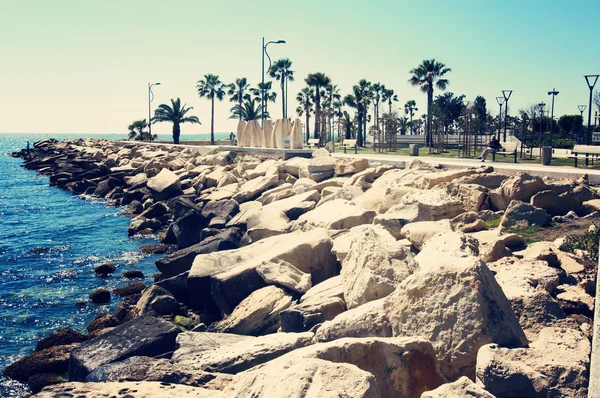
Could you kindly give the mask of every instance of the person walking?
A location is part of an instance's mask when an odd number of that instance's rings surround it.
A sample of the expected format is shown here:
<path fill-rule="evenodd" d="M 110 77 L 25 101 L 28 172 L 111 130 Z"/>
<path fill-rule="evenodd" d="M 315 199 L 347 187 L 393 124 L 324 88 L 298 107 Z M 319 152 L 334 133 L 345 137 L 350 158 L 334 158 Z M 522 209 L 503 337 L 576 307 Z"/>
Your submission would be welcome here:
<path fill-rule="evenodd" d="M 494 135 L 488 144 L 487 148 L 484 149 L 480 157 L 477 157 L 484 163 L 489 153 L 494 153 L 503 147 L 501 145 L 500 143 L 496 138 Z"/>

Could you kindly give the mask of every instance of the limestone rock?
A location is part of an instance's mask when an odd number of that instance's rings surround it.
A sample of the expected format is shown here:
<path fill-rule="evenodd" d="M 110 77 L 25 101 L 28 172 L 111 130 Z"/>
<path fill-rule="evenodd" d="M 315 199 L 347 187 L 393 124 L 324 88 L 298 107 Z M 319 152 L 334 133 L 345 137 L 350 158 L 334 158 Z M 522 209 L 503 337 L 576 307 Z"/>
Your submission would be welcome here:
<path fill-rule="evenodd" d="M 455 181 L 458 184 L 468 184 L 479 185 L 489 189 L 495 189 L 500 187 L 503 181 L 509 177 L 506 175 L 494 172 L 489 173 L 477 173 L 466 176 L 460 178 Z"/>
<path fill-rule="evenodd" d="M 301 332 L 311 330 L 314 326 L 333 319 L 338 315 L 347 310 L 344 300 L 339 297 L 326 297 L 320 300 L 313 299 L 306 302 L 291 306 L 280 313 L 280 330 L 284 332 Z"/>
<path fill-rule="evenodd" d="M 354 174 L 365 170 L 369 167 L 369 163 L 367 159 L 361 158 L 354 159 L 336 159 L 335 166 L 335 174 L 339 176 L 346 175 Z"/>
<path fill-rule="evenodd" d="M 271 212 L 275 212 L 282 211 L 289 220 L 295 220 L 308 211 L 312 210 L 315 206 L 320 197 L 319 191 L 313 189 L 297 194 L 293 196 L 272 202 L 263 206 L 262 211 Z"/>
<path fill-rule="evenodd" d="M 506 396 L 532 397 L 547 396 L 587 397 L 587 393 L 589 361 L 591 349 L 588 339 L 580 332 L 572 329 L 562 328 L 544 328 L 536 340 L 530 344 L 530 348 L 501 348 L 494 344 L 483 346 L 480 350 L 477 357 L 477 377 L 483 384 L 486 390 L 499 397 Z"/>
<path fill-rule="evenodd" d="M 479 254 L 478 243 L 476 240 L 469 236 L 459 232 L 443 232 L 435 235 L 428 240 L 422 247 L 421 251 L 415 256 L 415 260 L 421 270 L 432 270 L 447 266 L 451 266 L 463 263 L 472 264 L 473 258 Z"/>
<path fill-rule="evenodd" d="M 333 240 L 332 252 L 337 258 L 340 263 L 343 263 L 350 249 L 351 243 L 358 238 L 362 237 L 366 232 L 374 230 L 377 233 L 383 236 L 385 236 L 386 229 L 381 226 L 374 226 L 370 224 L 363 224 L 350 228 L 347 232 L 337 235 Z"/>
<path fill-rule="evenodd" d="M 404 226 L 411 223 L 425 221 L 433 221 L 433 217 L 428 207 L 420 203 L 414 203 L 416 204 L 405 205 L 401 204 L 393 207 L 384 214 L 377 215 L 374 219 L 374 224 L 382 226 L 397 239 L 401 239 L 405 238 L 401 231 Z"/>
<path fill-rule="evenodd" d="M 398 284 L 416 270 L 417 265 L 413 259 L 413 254 L 401 244 L 397 242 L 393 236 L 379 228 L 370 226 L 363 231 L 362 236 L 355 236 L 350 243 L 349 251 L 342 264 L 341 276 L 344 289 L 344 297 L 348 308 L 354 308 L 368 302 L 382 298 L 390 294 Z"/>
<path fill-rule="evenodd" d="M 289 227 L 290 222 L 287 216 L 281 211 L 270 211 L 262 209 L 248 217 L 246 224 L 247 228 L 246 232 L 250 242 L 255 242 L 262 239 L 286 233 Z"/>
<path fill-rule="evenodd" d="M 52 346 L 36 352 L 21 359 L 9 365 L 3 370 L 3 374 L 8 377 L 23 383 L 27 382 L 30 377 L 36 374 L 45 373 L 66 373 L 68 369 L 69 358 L 71 353 L 80 343 L 71 343 L 71 344 Z"/>
<path fill-rule="evenodd" d="M 468 378 L 463 376 L 454 382 L 441 385 L 441 386 L 433 390 L 425 392 L 421 395 L 421 398 L 495 398 L 494 396 L 472 381 Z"/>
<path fill-rule="evenodd" d="M 306 293 L 311 287 L 311 281 L 310 274 L 304 273 L 288 262 L 282 259 L 274 261 L 266 261 L 257 267 L 257 271 L 260 276 L 267 284 L 281 286 L 301 294 Z"/>
<path fill-rule="evenodd" d="M 87 383 L 71 382 L 47 387 L 33 397 L 38 398 L 77 397 L 95 398 L 124 396 L 132 398 L 171 397 L 192 398 L 223 398 L 227 396 L 218 391 L 175 384 L 147 381 L 149 382 L 120 382 L 98 383 Z"/>
<path fill-rule="evenodd" d="M 178 195 L 182 193 L 180 181 L 178 176 L 170 170 L 163 168 L 157 175 L 149 179 L 147 183 L 147 186 L 155 201 L 160 201 L 165 200 Z"/>
<path fill-rule="evenodd" d="M 342 200 L 333 200 L 317 208 L 302 215 L 294 223 L 292 228 L 296 230 L 308 230 L 312 228 L 323 228 L 336 230 L 352 228 L 352 227 L 363 224 L 371 224 L 375 215 L 374 211 L 365 210 L 346 201 Z"/>
<path fill-rule="evenodd" d="M 402 198 L 401 203 L 407 205 L 416 204 L 420 204 L 428 209 L 432 216 L 433 220 L 451 219 L 464 212 L 465 210 L 463 203 L 460 199 L 452 196 L 445 191 L 440 189 L 433 189 L 423 192 L 416 192 L 407 194 Z"/>
<path fill-rule="evenodd" d="M 328 279 L 318 284 L 311 287 L 300 299 L 300 303 L 317 303 L 330 298 L 339 298 L 343 299 L 343 288 L 340 275 L 333 277 Z"/>
<path fill-rule="evenodd" d="M 289 352 L 311 344 L 313 336 L 311 332 L 299 333 L 277 333 L 255 338 L 229 341 L 223 340 L 215 333 L 184 332 L 178 341 L 180 348 L 173 353 L 173 362 L 184 369 L 235 374 L 272 360 Z M 211 348 L 204 346 L 196 347 L 191 345 L 197 339 L 193 336 L 187 337 L 191 334 L 200 334 L 207 339 L 215 337 L 216 344 Z"/>
<path fill-rule="evenodd" d="M 239 191 L 233 197 L 234 200 L 239 203 L 247 202 L 256 198 L 261 194 L 268 189 L 272 187 L 277 183 L 279 179 L 277 175 L 269 175 L 271 176 L 258 177 L 245 183 L 241 186 Z"/>
<path fill-rule="evenodd" d="M 291 297 L 285 294 L 283 290 L 274 286 L 267 286 L 252 293 L 237 306 L 229 316 L 222 320 L 211 325 L 209 331 L 249 335 L 258 335 L 276 332 L 279 327 L 279 314 L 291 305 L 292 301 Z"/>
<path fill-rule="evenodd" d="M 475 232 L 487 229 L 485 222 L 480 218 L 478 212 L 469 211 L 464 213 L 457 216 L 451 220 L 454 230 L 467 233 L 470 232 Z"/>
<path fill-rule="evenodd" d="M 527 203 L 521 202 L 517 200 L 513 200 L 508 206 L 502 218 L 501 225 L 504 228 L 523 229 L 535 225 L 542 227 L 549 225 L 551 221 L 547 213 L 542 209 L 537 208 Z"/>
<path fill-rule="evenodd" d="M 402 227 L 400 234 L 411 242 L 411 243 L 417 250 L 421 250 L 426 242 L 434 236 L 440 233 L 451 232 L 454 230 L 450 220 L 440 220 L 438 221 L 423 221 L 410 223 Z"/>
<path fill-rule="evenodd" d="M 152 311 L 156 312 L 157 314 L 164 315 L 173 313 L 180 307 L 177 301 L 168 291 L 161 287 L 156 285 L 153 285 L 144 291 L 136 306 L 137 312 L 140 316 Z"/>
<path fill-rule="evenodd" d="M 398 187 L 376 186 L 369 189 L 361 195 L 352 200 L 353 203 L 365 209 L 374 211 L 380 214 L 385 213 L 397 204 L 400 200 L 403 197 L 407 194 L 417 191 L 415 188 L 407 187 Z"/>
<path fill-rule="evenodd" d="M 519 173 L 503 181 L 500 187 L 493 191 L 490 196 L 494 209 L 501 210 L 506 210 L 508 207 L 511 201 L 516 200 L 518 201 L 529 202 L 533 195 L 541 191 L 549 189 L 544 181 L 539 177 L 531 176 L 524 173 Z"/>

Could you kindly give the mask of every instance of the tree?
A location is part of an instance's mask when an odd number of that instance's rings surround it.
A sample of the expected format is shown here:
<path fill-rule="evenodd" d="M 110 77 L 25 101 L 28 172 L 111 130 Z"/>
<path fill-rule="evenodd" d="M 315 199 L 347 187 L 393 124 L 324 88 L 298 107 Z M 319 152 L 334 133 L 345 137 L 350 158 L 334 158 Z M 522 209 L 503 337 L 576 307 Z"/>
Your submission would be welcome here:
<path fill-rule="evenodd" d="M 272 81 L 264 82 L 264 86 L 262 82 L 257 84 L 257 88 L 250 88 L 249 90 L 254 98 L 262 103 L 261 98 L 262 93 L 261 89 L 264 87 L 264 91 L 265 99 L 264 104 L 265 118 L 268 113 L 268 102 L 275 102 L 277 97 L 277 93 L 271 92 L 272 88 Z"/>
<path fill-rule="evenodd" d="M 151 141 L 149 133 L 150 132 L 143 130 L 149 126 L 145 118 L 141 120 L 137 120 L 128 126 L 129 131 L 128 140 L 145 141 Z M 158 137 L 154 134 L 153 137 L 155 139 Z"/>
<path fill-rule="evenodd" d="M 222 102 L 225 95 L 224 84 L 219 80 L 219 76 L 211 74 L 205 74 L 203 80 L 199 80 L 197 84 L 197 89 L 199 97 L 201 98 L 205 97 L 211 100 L 211 144 L 214 145 L 214 104 L 215 98 Z"/>
<path fill-rule="evenodd" d="M 269 71 L 269 76 L 276 79 L 280 81 L 282 104 L 282 117 L 287 118 L 286 106 L 286 102 L 285 92 L 286 88 L 285 85 L 286 81 L 294 81 L 294 71 L 291 70 L 292 62 L 288 58 L 284 58 L 275 61 Z"/>
<path fill-rule="evenodd" d="M 477 133 L 478 132 L 480 136 L 484 133 L 487 117 L 487 111 L 486 102 L 485 98 L 481 96 L 477 96 L 474 101 L 474 111 L 476 116 L 476 120 L 475 124 Z"/>
<path fill-rule="evenodd" d="M 237 78 L 234 83 L 229 84 L 227 93 L 230 97 L 230 102 L 237 102 L 237 104 L 241 106 L 244 100 L 249 100 L 250 96 L 247 92 L 250 86 L 247 81 L 245 77 L 241 78 Z"/>
<path fill-rule="evenodd" d="M 441 90 L 445 90 L 449 84 L 448 80 L 442 77 L 451 71 L 451 69 L 446 67 L 443 63 L 439 62 L 434 59 L 429 60 L 424 60 L 418 67 L 413 69 L 409 72 L 413 75 L 408 81 L 411 85 L 420 87 L 421 91 L 427 94 L 427 127 L 426 144 L 431 146 L 431 109 L 433 98 L 434 86 Z"/>
<path fill-rule="evenodd" d="M 393 89 L 389 89 L 385 88 L 382 97 L 382 101 L 388 103 L 389 109 L 389 114 L 392 114 L 392 103 L 393 101 L 397 102 L 398 98 Z"/>
<path fill-rule="evenodd" d="M 456 96 L 451 92 L 449 92 L 437 96 L 434 103 L 434 107 L 438 116 L 442 119 L 442 124 L 444 127 L 444 132 L 446 135 L 448 131 L 448 127 L 458 120 L 464 107 L 463 103 L 464 95 Z"/>
<path fill-rule="evenodd" d="M 164 104 L 159 105 L 157 109 L 154 112 L 154 116 L 152 119 L 152 123 L 157 122 L 169 122 L 173 123 L 173 127 L 172 131 L 174 144 L 179 144 L 180 130 L 180 124 L 184 123 L 201 124 L 199 120 L 196 116 L 185 116 L 194 107 L 186 107 L 185 103 L 182 107 L 180 103 L 180 98 L 175 99 L 177 100 L 171 99 L 171 106 Z"/>
<path fill-rule="evenodd" d="M 583 118 L 579 115 L 563 115 L 558 119 L 559 135 L 562 138 L 569 139 L 573 139 L 574 135 L 580 135 L 583 131 Z"/>
<path fill-rule="evenodd" d="M 268 114 L 262 110 L 262 105 L 256 103 L 255 99 L 247 99 L 241 105 L 237 104 L 231 108 L 232 116 L 229 118 L 238 118 L 247 122 L 253 120 L 262 119 L 264 115 L 265 118 L 269 118 Z"/>
<path fill-rule="evenodd" d="M 593 99 L 593 103 L 594 103 L 596 107 L 598 112 L 600 112 L 600 91 L 596 91 L 594 94 Z"/>
<path fill-rule="evenodd" d="M 310 114 L 312 109 L 314 97 L 314 89 L 310 87 L 305 87 L 297 94 L 296 99 L 298 101 L 299 105 L 296 110 L 299 116 L 305 115 L 306 119 L 306 141 L 307 145 L 310 137 L 310 129 L 309 125 L 310 119 Z"/>
<path fill-rule="evenodd" d="M 319 126 L 320 117 L 321 95 L 321 89 L 327 86 L 331 81 L 331 79 L 323 73 L 319 72 L 314 73 L 309 73 L 305 80 L 306 84 L 310 87 L 314 88 L 315 92 L 315 99 L 314 103 L 315 107 L 315 121 L 314 138 L 318 139 L 320 135 Z"/>
<path fill-rule="evenodd" d="M 414 135 L 413 117 L 415 112 L 419 110 L 416 106 L 416 101 L 414 100 L 410 100 L 406 102 L 404 106 L 405 114 L 409 115 L 410 119 L 410 124 L 411 134 Z"/>
<path fill-rule="evenodd" d="M 354 130 L 354 120 L 347 111 L 344 111 L 342 115 L 342 123 L 344 127 L 345 133 L 345 139 L 352 139 Z"/>
<path fill-rule="evenodd" d="M 385 86 L 380 83 L 374 83 L 371 88 L 371 97 L 373 102 L 375 118 L 374 124 L 378 130 L 379 128 L 379 103 L 386 90 Z"/>

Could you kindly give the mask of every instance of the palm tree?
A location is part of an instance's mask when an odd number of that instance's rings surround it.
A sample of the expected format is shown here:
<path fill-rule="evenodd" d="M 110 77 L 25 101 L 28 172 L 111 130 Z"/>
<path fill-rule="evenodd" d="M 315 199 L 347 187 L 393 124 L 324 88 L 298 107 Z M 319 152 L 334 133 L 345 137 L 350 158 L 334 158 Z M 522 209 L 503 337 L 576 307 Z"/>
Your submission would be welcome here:
<path fill-rule="evenodd" d="M 230 97 L 230 102 L 237 102 L 237 104 L 241 106 L 243 101 L 250 99 L 250 95 L 247 92 L 249 85 L 246 78 L 245 77 L 241 78 L 237 78 L 234 83 L 229 84 L 227 93 Z"/>
<path fill-rule="evenodd" d="M 341 101 L 341 95 L 338 86 L 330 83 L 325 87 L 325 93 L 327 97 L 327 104 L 329 120 L 329 129 L 330 135 L 333 131 L 333 125 L 334 119 L 336 115 L 336 112 L 334 112 L 335 105 Z M 328 137 L 328 140 L 331 140 L 331 137 Z"/>
<path fill-rule="evenodd" d="M 393 101 L 397 102 L 398 98 L 393 89 L 388 89 L 386 88 L 383 93 L 382 97 L 382 101 L 388 103 L 389 107 L 389 114 L 393 113 L 392 112 L 392 103 Z"/>
<path fill-rule="evenodd" d="M 173 140 L 174 144 L 179 144 L 180 130 L 180 124 L 184 123 L 201 124 L 199 120 L 196 116 L 186 116 L 187 113 L 194 108 L 192 107 L 187 108 L 185 103 L 182 107 L 180 103 L 180 97 L 175 100 L 171 99 L 171 106 L 164 104 L 159 105 L 157 109 L 154 112 L 154 116 L 151 122 L 173 122 Z"/>
<path fill-rule="evenodd" d="M 214 101 L 216 97 L 220 101 L 222 101 L 225 95 L 224 84 L 219 80 L 219 76 L 211 74 L 204 75 L 204 80 L 199 80 L 197 84 L 197 88 L 198 94 L 200 98 L 205 97 L 211 100 L 211 144 L 214 145 Z"/>
<path fill-rule="evenodd" d="M 145 141 L 150 141 L 149 132 L 144 130 L 148 125 L 146 118 L 141 120 L 137 120 L 128 126 L 129 131 L 128 140 Z"/>
<path fill-rule="evenodd" d="M 309 128 L 310 114 L 312 109 L 314 97 L 314 89 L 310 87 L 305 87 L 297 94 L 296 99 L 299 104 L 296 110 L 299 116 L 305 115 L 306 119 L 306 141 L 307 145 L 310 137 L 310 126 Z"/>
<path fill-rule="evenodd" d="M 404 106 L 405 112 L 406 115 L 407 113 L 410 117 L 410 121 L 411 135 L 414 134 L 413 123 L 413 116 L 416 110 L 417 111 L 419 110 L 416 106 L 416 101 L 414 100 L 408 100 Z"/>
<path fill-rule="evenodd" d="M 305 79 L 305 81 L 309 87 L 313 87 L 315 90 L 315 123 L 314 138 L 318 139 L 320 134 L 319 133 L 320 109 L 321 101 L 321 89 L 327 86 L 331 82 L 331 78 L 320 72 L 315 73 L 310 73 Z"/>
<path fill-rule="evenodd" d="M 446 67 L 443 63 L 439 62 L 434 59 L 429 60 L 424 60 L 418 67 L 413 69 L 409 72 L 413 75 L 408 81 L 411 85 L 420 87 L 421 91 L 427 94 L 427 127 L 426 144 L 431 146 L 431 109 L 433 98 L 434 86 L 441 90 L 445 90 L 449 83 L 449 81 L 442 77 L 451 71 L 451 69 Z"/>
<path fill-rule="evenodd" d="M 272 81 L 264 82 L 264 86 L 263 86 L 262 82 L 257 84 L 257 88 L 250 88 L 249 90 L 253 97 L 257 100 L 262 102 L 261 99 L 262 91 L 260 90 L 264 87 L 265 101 L 264 106 L 265 115 L 268 114 L 268 102 L 275 102 L 277 97 L 277 93 L 271 92 L 272 88 Z"/>
<path fill-rule="evenodd" d="M 374 125 L 376 126 L 377 130 L 379 130 L 379 103 L 382 98 L 384 94 L 386 89 L 384 85 L 380 83 L 376 83 L 372 85 L 372 90 L 371 90 L 375 116 L 375 121 Z"/>
<path fill-rule="evenodd" d="M 291 70 L 292 62 L 288 58 L 284 58 L 275 61 L 269 71 L 269 76 L 275 79 L 280 81 L 282 104 L 282 112 L 283 118 L 287 118 L 286 99 L 285 95 L 286 85 L 286 81 L 294 81 L 294 71 Z"/>
<path fill-rule="evenodd" d="M 332 105 L 334 110 L 333 112 L 333 116 L 338 118 L 337 119 L 337 124 L 338 138 L 339 140 L 340 134 L 340 130 L 341 118 L 344 116 L 342 110 L 343 103 L 340 95 L 340 98 L 334 101 Z"/>
<path fill-rule="evenodd" d="M 267 113 L 262 111 L 262 105 L 256 103 L 255 99 L 247 99 L 241 104 L 237 104 L 231 108 L 232 116 L 229 118 L 235 118 L 237 117 L 241 120 L 247 121 L 262 119 L 263 117 L 268 118 L 270 117 Z"/>

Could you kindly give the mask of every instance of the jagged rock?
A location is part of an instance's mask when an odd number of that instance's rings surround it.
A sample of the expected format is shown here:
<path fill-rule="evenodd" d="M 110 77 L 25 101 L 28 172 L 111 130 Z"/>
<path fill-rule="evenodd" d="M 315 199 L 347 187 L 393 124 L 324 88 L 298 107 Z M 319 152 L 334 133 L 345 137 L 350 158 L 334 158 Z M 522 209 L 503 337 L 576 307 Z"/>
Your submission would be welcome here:
<path fill-rule="evenodd" d="M 162 202 L 157 202 L 147 209 L 143 211 L 139 216 L 144 217 L 148 219 L 155 219 L 161 217 L 170 212 L 170 209 Z"/>
<path fill-rule="evenodd" d="M 374 211 L 380 214 L 385 213 L 392 208 L 407 194 L 417 191 L 417 188 L 407 187 L 398 187 L 374 186 L 359 196 L 352 200 L 353 203 L 365 209 Z"/>
<path fill-rule="evenodd" d="M 133 356 L 154 356 L 175 350 L 175 339 L 180 330 L 172 324 L 159 318 L 144 316 L 118 326 L 112 330 L 91 340 L 83 343 L 71 353 L 69 365 L 69 380 L 82 381 L 89 373 L 100 366 L 113 362 L 120 361 Z"/>
<path fill-rule="evenodd" d="M 541 330 L 537 339 L 530 344 L 530 348 L 502 348 L 495 344 L 490 344 L 482 347 L 479 351 L 477 358 L 477 377 L 483 384 L 486 390 L 499 397 L 508 396 L 528 397 L 555 396 L 587 397 L 587 390 L 591 347 L 589 341 L 581 332 L 566 328 L 546 328 Z"/>
<path fill-rule="evenodd" d="M 316 182 L 320 182 L 327 179 L 331 178 L 334 174 L 335 170 L 335 160 L 328 156 L 318 156 L 320 157 L 315 157 L 309 160 L 309 162 L 303 165 L 299 169 L 298 176 L 301 178 L 307 178 L 312 180 Z"/>
<path fill-rule="evenodd" d="M 316 229 L 309 232 L 298 232 L 270 237 L 239 249 L 198 255 L 194 261 L 188 277 L 188 283 L 192 301 L 202 302 L 213 298 L 221 310 L 226 313 L 230 313 L 239 303 L 254 291 L 267 285 L 255 269 L 265 261 L 285 260 L 303 272 L 311 274 L 313 284 L 318 283 L 336 274 L 337 270 L 335 257 L 331 253 L 332 242 L 326 230 L 322 229 Z"/>
<path fill-rule="evenodd" d="M 495 230 L 481 231 L 468 234 L 479 241 L 479 257 L 485 262 L 492 262 L 511 254 L 511 250 L 521 250 L 527 246 L 527 244 L 524 238 L 517 234 L 508 233 L 503 233 L 496 229 Z"/>
<path fill-rule="evenodd" d="M 535 225 L 542 227 L 549 225 L 551 221 L 547 213 L 542 209 L 537 208 L 529 204 L 514 199 L 508 206 L 502 218 L 501 225 L 504 228 L 523 229 Z"/>
<path fill-rule="evenodd" d="M 454 230 L 466 233 L 479 231 L 487 229 L 486 223 L 482 220 L 477 212 L 469 211 L 455 217 L 451 221 Z"/>
<path fill-rule="evenodd" d="M 211 222 L 215 219 L 220 220 L 224 224 L 230 221 L 239 211 L 239 206 L 237 202 L 233 200 L 229 199 L 224 199 L 226 200 L 212 201 L 208 202 L 202 209 L 201 214 L 207 221 Z"/>
<path fill-rule="evenodd" d="M 25 383 L 32 376 L 36 374 L 47 373 L 66 373 L 68 369 L 69 359 L 71 353 L 80 343 L 73 343 L 71 344 L 54 346 L 38 351 L 15 362 L 6 367 L 3 371 L 4 375 L 12 379 Z"/>
<path fill-rule="evenodd" d="M 426 242 L 422 247 L 420 252 L 415 256 L 415 260 L 421 270 L 432 270 L 447 266 L 457 265 L 463 263 L 472 264 L 474 258 L 479 254 L 478 243 L 476 240 L 469 236 L 459 232 L 444 232 L 435 235 Z"/>
<path fill-rule="evenodd" d="M 280 330 L 284 332 L 301 332 L 310 330 L 316 325 L 332 319 L 347 309 L 344 300 L 339 297 L 326 297 L 320 300 L 314 299 L 292 306 L 281 312 L 279 316 L 280 320 Z"/>
<path fill-rule="evenodd" d="M 148 231 L 156 231 L 162 228 L 162 223 L 155 219 L 147 219 L 141 216 L 139 216 L 132 219 L 131 223 L 128 229 L 128 235 L 131 236 Z"/>
<path fill-rule="evenodd" d="M 380 214 L 375 217 L 373 223 L 377 225 L 381 225 L 397 239 L 403 239 L 404 237 L 401 231 L 404 226 L 410 223 L 425 221 L 433 221 L 433 217 L 429 209 L 425 206 L 419 203 L 408 205 L 398 205 L 391 208 L 384 214 Z"/>
<path fill-rule="evenodd" d="M 464 212 L 465 210 L 462 200 L 459 198 L 452 196 L 442 189 L 432 189 L 432 190 L 412 192 L 407 194 L 401 199 L 401 204 L 408 205 L 419 204 L 427 208 L 433 219 L 435 221 L 443 219 L 451 219 Z"/>
<path fill-rule="evenodd" d="M 300 303 L 304 303 L 308 304 L 317 303 L 330 298 L 339 298 L 343 299 L 343 288 L 340 275 L 333 277 L 328 279 L 314 286 L 307 291 L 300 299 Z"/>
<path fill-rule="evenodd" d="M 349 250 L 343 261 L 341 273 L 344 290 L 344 297 L 348 308 L 354 308 L 368 302 L 382 298 L 390 294 L 399 283 L 415 271 L 417 266 L 410 251 L 400 244 L 388 232 L 376 227 L 370 226 L 362 231 L 362 236 L 355 236 L 350 243 Z"/>
<path fill-rule="evenodd" d="M 369 165 L 368 159 L 358 158 L 353 159 L 336 159 L 335 164 L 335 174 L 339 176 L 345 175 L 349 175 L 357 173 L 363 171 L 367 169 Z"/>
<path fill-rule="evenodd" d="M 157 175 L 149 179 L 147 183 L 147 186 L 154 200 L 159 201 L 166 200 L 178 195 L 182 194 L 181 189 L 181 184 L 178 176 L 170 170 L 163 168 Z"/>
<path fill-rule="evenodd" d="M 267 284 L 280 286 L 302 294 L 306 293 L 311 287 L 311 281 L 310 274 L 304 273 L 288 262 L 282 259 L 274 261 L 266 261 L 256 268 L 259 275 Z"/>
<path fill-rule="evenodd" d="M 146 244 L 148 245 L 143 245 L 139 247 L 140 252 L 144 254 L 164 254 L 171 250 L 171 246 L 164 244 Z"/>
<path fill-rule="evenodd" d="M 451 232 L 454 230 L 450 220 L 440 220 L 438 221 L 422 221 L 410 223 L 402 227 L 400 234 L 411 242 L 411 243 L 417 250 L 421 250 L 426 242 L 434 236 L 440 233 Z"/>
<path fill-rule="evenodd" d="M 173 354 L 174 363 L 187 369 L 235 374 L 274 359 L 289 352 L 311 344 L 313 333 L 277 333 L 254 338 L 235 340 L 234 335 L 225 333 L 225 336 L 233 337 L 222 339 L 220 334 L 210 333 L 184 332 L 178 338 L 179 347 Z M 209 347 L 202 343 L 202 339 L 210 339 L 214 337 L 216 342 Z M 199 340 L 201 342 L 199 346 L 194 344 Z"/>
<path fill-rule="evenodd" d="M 595 306 L 595 299 L 591 296 L 580 286 L 566 285 L 557 286 L 557 289 L 560 293 L 556 297 L 559 303 L 566 313 L 571 314 L 581 314 L 592 318 Z"/>
<path fill-rule="evenodd" d="M 331 201 L 338 200 L 345 200 L 350 202 L 354 199 L 358 197 L 364 193 L 362 187 L 350 185 L 349 186 L 345 186 L 340 189 L 334 189 L 331 194 L 327 194 L 327 189 L 324 189 L 325 195 L 321 195 L 321 200 L 318 202 L 316 207 L 319 207 Z"/>
<path fill-rule="evenodd" d="M 233 200 L 239 203 L 247 202 L 256 198 L 265 191 L 274 186 L 279 181 L 278 175 L 267 175 L 263 177 L 258 177 L 245 183 L 241 186 L 239 191 L 233 196 Z"/>
<path fill-rule="evenodd" d="M 112 315 L 103 313 L 98 315 L 94 320 L 87 325 L 86 330 L 91 334 L 96 331 L 108 328 L 112 328 L 117 326 L 122 323 L 119 319 Z"/>
<path fill-rule="evenodd" d="M 267 286 L 252 293 L 238 305 L 228 317 L 210 326 L 209 330 L 216 332 L 231 333 L 249 335 L 258 335 L 276 332 L 279 327 L 279 313 L 289 307 L 293 301 L 291 297 L 285 294 L 283 290 L 274 286 Z"/>
<path fill-rule="evenodd" d="M 33 375 L 27 380 L 27 384 L 31 391 L 31 392 L 35 394 L 41 391 L 44 387 L 58 384 L 63 383 L 67 381 L 65 377 L 61 374 L 51 373 L 42 373 Z"/>
<path fill-rule="evenodd" d="M 125 360 L 104 365 L 96 369 L 86 377 L 85 381 L 97 383 L 136 381 L 152 381 L 185 385 L 196 387 L 215 387 L 221 385 L 228 384 L 231 380 L 231 376 L 220 373 L 211 373 L 191 368 L 167 359 L 157 359 L 148 357 L 136 356 Z"/>
<path fill-rule="evenodd" d="M 179 304 L 171 294 L 171 293 L 161 287 L 156 285 L 152 285 L 143 292 L 141 297 L 136 306 L 138 315 L 142 316 L 152 311 L 156 312 L 157 314 L 164 315 L 173 313 L 179 308 Z"/>
<path fill-rule="evenodd" d="M 490 199 L 495 210 L 506 210 L 511 202 L 514 200 L 526 202 L 529 202 L 532 196 L 541 191 L 549 189 L 544 181 L 539 177 L 531 176 L 521 172 L 512 176 L 511 176 L 502 182 L 501 186 L 490 193 Z"/>
<path fill-rule="evenodd" d="M 361 224 L 371 224 L 376 212 L 363 209 L 348 202 L 343 200 L 333 200 L 306 213 L 299 217 L 293 224 L 292 228 L 295 230 L 308 230 L 312 228 L 323 228 L 337 230 L 344 229 L 348 229 Z"/>
<path fill-rule="evenodd" d="M 421 398 L 495 398 L 494 396 L 472 381 L 468 378 L 463 376 L 454 382 L 444 384 L 433 390 L 424 392 L 421 396 Z"/>
<path fill-rule="evenodd" d="M 261 211 L 270 212 L 275 212 L 282 211 L 289 220 L 295 220 L 303 214 L 313 209 L 320 198 L 319 190 L 309 190 L 305 192 L 297 194 L 293 196 L 272 202 L 263 206 Z"/>
<path fill-rule="evenodd" d="M 67 327 L 68 328 L 62 328 L 57 330 L 48 336 L 39 340 L 36 345 L 35 351 L 40 351 L 54 346 L 63 345 L 68 345 L 74 343 L 79 343 L 86 340 L 88 338 L 86 336 L 76 331 L 71 328 Z"/>
<path fill-rule="evenodd" d="M 218 391 L 176 384 L 157 382 L 144 381 L 142 382 L 119 382 L 97 383 L 88 383 L 72 382 L 46 387 L 39 393 L 35 395 L 35 398 L 78 397 L 94 398 L 107 397 L 117 397 L 119 396 L 131 398 L 166 397 L 191 398 L 223 398 L 227 396 Z"/>
<path fill-rule="evenodd" d="M 243 235 L 241 231 L 237 228 L 229 228 L 216 235 L 207 238 L 199 243 L 168 255 L 156 261 L 156 267 L 162 274 L 168 277 L 172 277 L 189 270 L 192 266 L 194 260 L 198 255 L 210 253 L 219 251 L 230 250 L 238 248 Z"/>
<path fill-rule="evenodd" d="M 246 222 L 247 232 L 246 230 L 247 236 L 250 242 L 255 242 L 262 239 L 286 233 L 289 227 L 289 218 L 281 211 L 276 211 L 274 210 L 270 211 L 263 209 L 249 216 Z"/>
<path fill-rule="evenodd" d="M 506 175 L 494 172 L 489 173 L 477 173 L 462 177 L 456 180 L 455 183 L 460 184 L 468 184 L 479 185 L 489 189 L 495 189 L 500 187 L 503 181 L 509 177 Z"/>
<path fill-rule="evenodd" d="M 363 371 L 353 365 L 316 359 L 307 359 L 300 362 L 291 360 L 285 363 L 269 363 L 238 374 L 224 391 L 227 397 L 235 398 L 258 397 L 279 397 L 283 398 L 304 397 L 342 397 L 365 398 L 379 398 L 381 394 L 375 378 L 371 373 Z"/>
<path fill-rule="evenodd" d="M 284 183 L 262 193 L 260 197 L 255 200 L 265 205 L 277 200 L 283 199 L 293 195 L 292 186 L 294 186 L 290 183 Z"/>

